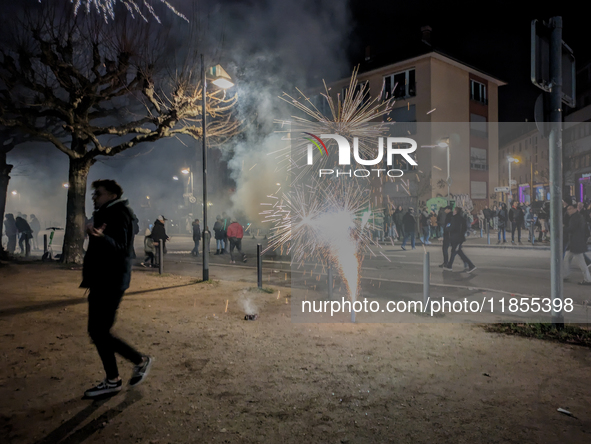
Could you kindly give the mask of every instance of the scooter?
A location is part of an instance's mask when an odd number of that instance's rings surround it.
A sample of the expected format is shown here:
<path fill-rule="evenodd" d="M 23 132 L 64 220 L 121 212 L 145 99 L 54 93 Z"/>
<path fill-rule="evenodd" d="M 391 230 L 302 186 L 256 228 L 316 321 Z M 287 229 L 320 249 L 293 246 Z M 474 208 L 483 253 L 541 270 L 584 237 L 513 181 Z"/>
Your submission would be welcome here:
<path fill-rule="evenodd" d="M 63 230 L 63 228 L 55 227 L 49 227 L 45 229 L 47 230 L 51 230 L 50 236 L 49 238 L 49 242 L 47 246 L 47 249 L 42 256 L 42 261 L 53 261 L 52 240 L 53 242 L 54 235 L 56 230 Z M 58 257 L 55 258 L 58 259 Z"/>

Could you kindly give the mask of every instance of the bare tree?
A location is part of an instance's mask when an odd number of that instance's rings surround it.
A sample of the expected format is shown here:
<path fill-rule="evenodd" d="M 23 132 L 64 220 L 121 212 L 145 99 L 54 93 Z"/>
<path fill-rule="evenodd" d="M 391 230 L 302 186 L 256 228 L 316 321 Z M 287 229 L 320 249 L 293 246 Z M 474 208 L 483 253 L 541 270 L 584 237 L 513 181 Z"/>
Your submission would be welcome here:
<path fill-rule="evenodd" d="M 86 191 L 88 172 L 99 156 L 114 156 L 143 142 L 151 142 L 168 137 L 184 135 L 201 138 L 201 77 L 193 71 L 199 65 L 194 53 L 188 54 L 185 65 L 177 68 L 167 54 L 165 28 L 125 17 L 107 25 L 100 16 L 74 16 L 66 7 L 59 9 L 53 2 L 35 13 L 26 13 L 15 23 L 0 49 L 0 124 L 50 143 L 69 158 L 69 180 L 66 229 L 62 257 L 65 262 L 81 264 L 83 257 Z M 220 141 L 238 132 L 239 123 L 234 117 L 236 96 L 229 96 L 222 90 L 213 90 L 207 95 L 208 137 Z"/>

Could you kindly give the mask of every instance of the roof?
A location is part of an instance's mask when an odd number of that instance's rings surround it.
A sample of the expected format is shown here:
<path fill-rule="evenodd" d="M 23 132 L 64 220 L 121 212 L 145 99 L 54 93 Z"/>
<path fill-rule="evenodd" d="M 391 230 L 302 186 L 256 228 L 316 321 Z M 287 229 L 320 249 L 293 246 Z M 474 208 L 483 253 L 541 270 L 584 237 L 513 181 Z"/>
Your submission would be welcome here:
<path fill-rule="evenodd" d="M 413 41 L 406 41 L 396 49 L 372 55 L 359 64 L 359 74 L 366 74 L 404 62 L 428 57 L 432 57 L 446 62 L 464 69 L 489 81 L 495 83 L 499 86 L 506 85 L 506 82 L 491 74 L 438 48 L 422 40 L 417 39 Z"/>

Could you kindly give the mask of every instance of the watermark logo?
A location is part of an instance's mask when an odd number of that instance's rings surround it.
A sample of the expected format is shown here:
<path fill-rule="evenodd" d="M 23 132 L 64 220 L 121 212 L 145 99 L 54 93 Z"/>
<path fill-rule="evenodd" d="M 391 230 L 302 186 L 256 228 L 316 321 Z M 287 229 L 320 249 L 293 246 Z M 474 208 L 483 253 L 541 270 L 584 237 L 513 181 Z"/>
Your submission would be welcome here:
<path fill-rule="evenodd" d="M 358 137 L 353 137 L 353 155 L 355 162 L 360 165 L 367 166 L 374 166 L 380 164 L 383 160 L 385 151 L 387 164 L 390 167 L 394 165 L 393 158 L 398 155 L 402 156 L 409 165 L 417 166 L 416 162 L 410 154 L 416 151 L 417 147 L 417 142 L 411 138 L 401 137 L 386 137 L 386 148 L 384 151 L 384 137 L 379 137 L 377 142 L 377 156 L 373 159 L 364 159 L 360 156 L 359 149 L 359 142 Z M 314 159 L 314 154 L 313 144 L 320 152 L 321 156 L 324 155 L 328 156 L 328 149 L 322 139 L 332 139 L 337 142 L 338 150 L 338 164 L 342 166 L 351 165 L 351 147 L 349 141 L 343 136 L 336 134 L 321 134 L 319 137 L 307 132 L 305 134 L 313 138 L 304 137 L 311 142 L 307 147 L 307 164 L 312 166 Z M 381 173 L 385 173 L 390 177 L 401 177 L 405 171 L 398 169 L 386 169 L 380 168 L 368 170 L 368 169 L 345 170 L 320 168 L 319 173 L 320 178 L 324 175 L 367 177 L 374 173 L 379 177 Z"/>

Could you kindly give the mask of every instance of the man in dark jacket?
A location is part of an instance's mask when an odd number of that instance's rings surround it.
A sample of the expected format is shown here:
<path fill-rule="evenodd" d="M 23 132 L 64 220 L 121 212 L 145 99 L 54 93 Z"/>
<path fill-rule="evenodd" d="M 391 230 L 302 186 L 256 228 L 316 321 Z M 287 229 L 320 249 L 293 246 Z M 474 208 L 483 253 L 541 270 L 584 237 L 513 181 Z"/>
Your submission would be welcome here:
<path fill-rule="evenodd" d="M 448 265 L 442 268 L 447 271 L 452 271 L 453 264 L 456 254 L 460 256 L 460 257 L 469 268 L 465 271 L 469 273 L 473 272 L 477 268 L 464 253 L 462 249 L 462 245 L 465 240 L 465 234 L 467 230 L 467 225 L 461 208 L 455 207 L 449 230 L 450 232 L 451 256 Z"/>
<path fill-rule="evenodd" d="M 195 219 L 195 220 L 192 224 L 193 238 L 194 244 L 194 248 L 192 251 L 192 255 L 196 257 L 199 253 L 199 245 L 201 237 L 201 231 L 199 221 L 199 219 Z"/>
<path fill-rule="evenodd" d="M 409 236 L 411 240 L 411 244 L 413 251 L 415 248 L 415 241 L 416 221 L 414 215 L 414 210 L 411 206 L 407 212 L 404 216 L 402 220 L 402 227 L 404 231 L 404 238 L 401 247 L 404 250 L 406 250 L 405 246 Z"/>
<path fill-rule="evenodd" d="M 577 211 L 576 204 L 569 204 L 566 209 L 569 218 L 568 227 L 566 231 L 568 238 L 568 249 L 565 255 L 563 266 L 563 278 L 569 277 L 571 263 L 573 258 L 583 273 L 584 280 L 578 283 L 581 285 L 591 285 L 591 274 L 585 262 L 584 254 L 587 250 L 587 241 L 588 235 L 587 228 L 585 223 L 584 216 Z"/>
<path fill-rule="evenodd" d="M 19 234 L 19 246 L 22 255 L 24 253 L 27 258 L 30 254 L 30 239 L 32 239 L 32 232 L 31 228 L 25 218 L 18 216 L 15 221 L 15 224 Z"/>
<path fill-rule="evenodd" d="M 226 230 L 222 221 L 221 216 L 217 215 L 213 228 L 216 241 L 216 245 L 217 249 L 215 255 L 223 254 L 225 251 L 225 245 L 224 241 L 226 237 Z"/>
<path fill-rule="evenodd" d="M 85 396 L 90 398 L 116 393 L 122 389 L 122 382 L 118 371 L 115 352 L 135 364 L 129 385 L 134 386 L 142 382 L 147 375 L 153 359 L 140 353 L 118 338 L 112 335 L 110 331 L 114 323 L 117 309 L 125 291 L 129 287 L 131 276 L 131 258 L 134 214 L 127 205 L 127 200 L 121 199 L 123 191 L 117 182 L 110 180 L 99 180 L 92 183 L 94 189 L 93 198 L 95 209 L 92 222 L 86 228 L 89 238 L 88 249 L 84 258 L 82 288 L 89 288 L 88 300 L 89 304 L 88 332 L 96 347 L 106 372 L 106 377 L 101 383 L 85 392 Z"/>
<path fill-rule="evenodd" d="M 167 250 L 166 249 L 166 241 L 171 239 L 167 236 L 164 223 L 167 219 L 162 215 L 160 215 L 153 225 L 152 232 L 152 238 L 155 242 L 155 245 L 160 245 L 163 249 L 163 254 L 166 254 Z"/>
<path fill-rule="evenodd" d="M 507 207 L 505 203 L 501 203 L 500 208 L 497 213 L 498 223 L 498 240 L 497 244 L 501 244 L 501 235 L 502 233 L 503 243 L 506 243 L 506 225 L 508 221 Z"/>
<path fill-rule="evenodd" d="M 512 244 L 515 244 L 515 232 L 517 229 L 518 235 L 518 241 L 519 245 L 522 245 L 521 240 L 521 231 L 524 221 L 524 213 L 521 207 L 519 202 L 514 202 L 513 206 L 509 212 L 509 218 L 511 222 Z"/>
<path fill-rule="evenodd" d="M 492 219 L 494 218 L 494 214 L 487 204 L 483 210 L 483 215 L 485 219 L 487 225 L 491 228 L 490 224 Z"/>

